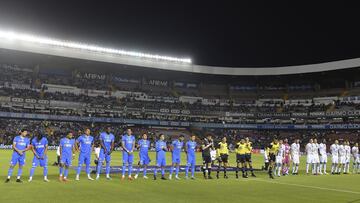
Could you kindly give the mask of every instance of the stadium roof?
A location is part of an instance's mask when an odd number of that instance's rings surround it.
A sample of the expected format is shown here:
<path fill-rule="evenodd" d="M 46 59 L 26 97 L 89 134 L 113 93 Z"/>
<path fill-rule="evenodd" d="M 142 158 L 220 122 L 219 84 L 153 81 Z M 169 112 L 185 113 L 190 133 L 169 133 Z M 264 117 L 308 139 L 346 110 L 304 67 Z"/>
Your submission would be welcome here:
<path fill-rule="evenodd" d="M 151 68 L 189 72 L 196 73 L 222 75 L 279 75 L 296 74 L 327 71 L 350 68 L 360 67 L 360 58 L 351 59 L 317 64 L 291 66 L 251 68 L 247 67 L 223 67 L 198 65 L 192 64 L 190 58 L 181 58 L 136 52 L 103 47 L 80 43 L 35 36 L 26 34 L 23 34 L 0 30 L 0 48 L 20 51 L 64 57 L 96 61 L 103 62 L 136 66 Z"/>

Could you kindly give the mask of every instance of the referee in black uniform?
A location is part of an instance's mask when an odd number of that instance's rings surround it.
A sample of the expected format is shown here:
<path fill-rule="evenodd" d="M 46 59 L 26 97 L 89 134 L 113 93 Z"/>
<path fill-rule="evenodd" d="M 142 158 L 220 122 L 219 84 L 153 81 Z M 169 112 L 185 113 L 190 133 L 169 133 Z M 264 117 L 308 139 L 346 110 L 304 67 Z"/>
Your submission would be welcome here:
<path fill-rule="evenodd" d="M 203 162 L 203 166 L 202 168 L 203 174 L 205 179 L 212 179 L 211 174 L 211 167 L 212 161 L 211 157 L 210 150 L 214 149 L 214 145 L 211 134 L 207 134 L 207 135 L 203 142 L 201 146 Z"/>

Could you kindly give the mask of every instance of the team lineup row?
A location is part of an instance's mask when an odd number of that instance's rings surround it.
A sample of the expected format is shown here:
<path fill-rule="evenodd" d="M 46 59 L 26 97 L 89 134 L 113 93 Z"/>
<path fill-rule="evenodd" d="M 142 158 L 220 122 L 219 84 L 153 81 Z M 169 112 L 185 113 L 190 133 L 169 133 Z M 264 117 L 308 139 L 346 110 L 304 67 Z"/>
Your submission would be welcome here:
<path fill-rule="evenodd" d="M 190 140 L 184 143 L 184 136 L 180 135 L 177 139 L 173 140 L 169 150 L 165 140 L 165 136 L 161 133 L 155 145 L 156 155 L 156 166 L 154 172 L 154 178 L 156 181 L 158 169 L 161 171 L 161 179 L 165 180 L 166 152 L 171 150 L 172 158 L 172 163 L 170 170 L 169 179 L 171 179 L 175 168 L 175 179 L 179 179 L 179 170 L 180 166 L 181 152 L 185 151 L 187 159 L 185 174 L 185 178 L 189 179 L 189 171 L 191 171 L 191 179 L 195 179 L 196 149 L 198 146 L 195 135 L 190 136 Z M 59 145 L 59 181 L 68 181 L 68 173 L 76 152 L 79 152 L 78 166 L 75 180 L 79 180 L 81 169 L 85 163 L 85 171 L 89 180 L 94 180 L 90 174 L 91 153 L 94 149 L 94 138 L 91 134 L 90 129 L 85 129 L 84 134 L 80 136 L 75 140 L 71 132 L 61 139 Z M 48 182 L 47 173 L 47 152 L 48 142 L 46 137 L 42 135 L 38 135 L 31 140 L 27 137 L 28 131 L 23 128 L 19 136 L 16 136 L 13 141 L 13 152 L 6 182 L 9 182 L 15 166 L 19 165 L 16 182 L 21 182 L 22 169 L 25 163 L 25 155 L 26 151 L 31 150 L 34 155 L 29 180 L 31 182 L 36 166 L 43 167 L 44 181 Z M 147 167 L 150 163 L 150 159 L 148 153 L 150 146 L 150 142 L 147 138 L 147 134 L 143 134 L 141 139 L 137 142 L 130 128 L 122 137 L 121 145 L 123 153 L 122 179 L 125 179 L 126 171 L 128 172 L 128 180 L 137 179 L 141 168 L 143 169 L 143 177 L 147 179 Z M 298 170 L 300 161 L 300 147 L 299 140 L 295 140 L 295 142 L 290 146 L 287 139 L 279 141 L 275 139 L 265 150 L 264 156 L 265 160 L 265 168 L 268 170 L 270 178 L 274 178 L 274 175 L 288 175 L 291 161 L 293 168 L 292 174 L 298 174 Z M 212 179 L 211 173 L 212 165 L 215 159 L 219 162 L 216 173 L 216 177 L 219 178 L 220 169 L 223 169 L 224 174 L 224 178 L 228 178 L 227 171 L 229 151 L 226 138 L 225 136 L 220 143 L 215 145 L 210 134 L 199 145 L 202 152 L 203 164 L 202 171 L 205 179 Z M 330 148 L 332 159 L 332 163 L 331 174 L 340 173 L 343 168 L 344 174 L 349 172 L 350 157 L 353 156 L 354 172 L 360 172 L 360 165 L 358 144 L 356 143 L 351 149 L 347 142 L 340 144 L 336 141 Z M 105 131 L 100 133 L 98 145 L 96 175 L 96 179 L 99 179 L 103 163 L 105 163 L 105 170 L 106 178 L 110 180 L 110 170 L 111 154 L 114 150 L 114 143 L 115 137 L 111 132 L 111 128 L 107 127 Z M 309 168 L 311 165 L 313 174 L 326 174 L 326 169 L 327 157 L 325 139 L 322 143 L 318 144 L 316 140 L 311 139 L 305 149 L 307 158 L 306 173 L 309 174 Z M 237 179 L 241 170 L 243 178 L 248 178 L 248 170 L 254 178 L 256 177 L 253 170 L 251 158 L 252 144 L 247 137 L 240 140 L 236 145 L 236 159 L 237 163 L 236 172 Z M 134 151 L 139 148 L 139 166 L 134 177 L 132 176 L 134 156 Z"/>
<path fill-rule="evenodd" d="M 289 173 L 290 162 L 292 162 L 292 174 L 296 175 L 298 172 L 300 161 L 300 140 L 296 139 L 290 146 L 287 139 L 283 140 L 274 140 L 266 150 L 269 153 L 264 153 L 264 157 L 266 165 L 266 169 L 270 164 L 269 173 L 270 178 L 273 178 L 273 175 L 288 175 Z M 349 173 L 351 156 L 353 159 L 353 173 L 360 173 L 360 168 L 359 147 L 357 142 L 351 149 L 349 141 L 343 141 L 340 145 L 338 140 L 336 140 L 330 147 L 331 165 L 331 174 L 339 174 L 342 172 L 345 174 Z M 306 174 L 309 174 L 310 165 L 311 167 L 313 175 L 318 175 L 327 174 L 326 165 L 327 167 L 328 157 L 327 148 L 325 139 L 319 144 L 316 139 L 310 139 L 305 147 L 306 161 Z M 272 168 L 275 167 L 274 174 L 272 174 Z"/>

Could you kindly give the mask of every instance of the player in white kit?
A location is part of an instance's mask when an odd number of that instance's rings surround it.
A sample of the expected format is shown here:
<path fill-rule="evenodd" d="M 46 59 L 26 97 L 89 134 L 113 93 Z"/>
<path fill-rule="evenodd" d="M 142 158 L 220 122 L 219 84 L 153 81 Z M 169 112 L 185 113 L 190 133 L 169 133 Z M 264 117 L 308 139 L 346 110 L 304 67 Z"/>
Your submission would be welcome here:
<path fill-rule="evenodd" d="M 326 139 L 323 139 L 321 143 L 319 145 L 320 161 L 319 174 L 327 174 L 326 170 L 327 160 L 326 143 Z"/>
<path fill-rule="evenodd" d="M 358 143 L 354 143 L 356 144 L 352 147 L 351 153 L 352 151 L 353 163 L 353 173 L 360 173 L 360 164 L 359 149 Z"/>
<path fill-rule="evenodd" d="M 351 149 L 349 141 L 345 141 L 345 145 L 344 145 L 346 153 L 345 157 L 345 161 L 344 172 L 343 170 L 344 174 L 348 174 L 350 169 L 351 152 Z"/>
<path fill-rule="evenodd" d="M 274 175 L 280 177 L 281 175 L 282 165 L 284 157 L 285 147 L 282 140 L 279 140 L 279 150 L 276 156 L 276 166 L 274 171 Z"/>
<path fill-rule="evenodd" d="M 298 175 L 298 170 L 300 162 L 300 148 L 299 139 L 296 139 L 294 143 L 291 144 L 291 149 L 292 165 L 292 174 L 294 175 Z"/>
<path fill-rule="evenodd" d="M 312 140 L 311 138 L 305 147 L 305 151 L 307 156 L 306 165 L 306 174 L 309 174 L 309 166 L 312 165 L 313 161 L 313 147 L 314 147 L 313 143 L 313 139 Z"/>
<path fill-rule="evenodd" d="M 319 173 L 320 160 L 319 153 L 319 144 L 317 143 L 317 139 L 314 139 L 313 142 L 313 155 L 312 170 L 312 174 L 314 175 L 318 175 Z"/>
<path fill-rule="evenodd" d="M 345 166 L 344 168 L 346 161 L 346 155 L 345 142 L 342 142 L 339 146 L 339 165 L 338 169 L 337 174 L 340 174 L 343 168 L 344 171 L 345 170 Z"/>
<path fill-rule="evenodd" d="M 337 174 L 338 169 L 339 165 L 339 144 L 338 140 L 335 140 L 334 145 L 333 143 L 330 147 L 330 151 L 332 158 L 331 174 Z"/>

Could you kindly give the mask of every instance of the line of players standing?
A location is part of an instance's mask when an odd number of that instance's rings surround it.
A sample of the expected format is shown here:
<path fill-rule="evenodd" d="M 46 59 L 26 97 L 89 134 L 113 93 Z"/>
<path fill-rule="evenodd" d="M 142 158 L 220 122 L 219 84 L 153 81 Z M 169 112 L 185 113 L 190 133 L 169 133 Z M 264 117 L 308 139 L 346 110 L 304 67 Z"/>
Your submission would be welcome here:
<path fill-rule="evenodd" d="M 48 168 L 47 154 L 48 142 L 47 138 L 41 134 L 38 135 L 31 140 L 27 137 L 28 131 L 23 129 L 18 137 L 17 135 L 13 141 L 13 153 L 8 172 L 8 176 L 5 182 L 9 182 L 13 172 L 15 165 L 19 165 L 17 177 L 17 182 L 21 182 L 22 169 L 25 163 L 25 152 L 31 149 L 34 155 L 30 172 L 29 182 L 31 182 L 36 167 L 39 166 L 43 167 L 44 181 L 48 182 L 47 174 Z M 88 180 L 94 180 L 90 175 L 91 154 L 94 147 L 94 138 L 90 133 L 90 129 L 85 129 L 84 134 L 73 140 L 73 133 L 69 132 L 66 136 L 60 140 L 59 147 L 60 156 L 59 181 L 67 181 L 68 173 L 76 152 L 79 152 L 78 166 L 75 180 L 79 180 L 82 167 L 85 163 L 85 170 Z M 279 141 L 275 139 L 266 149 L 265 156 L 266 169 L 268 167 L 270 177 L 289 174 L 290 161 L 292 158 L 293 166 L 292 173 L 297 175 L 300 162 L 300 145 L 298 139 L 290 146 L 287 139 Z M 148 153 L 150 146 L 150 142 L 147 138 L 147 134 L 143 134 L 141 139 L 136 144 L 135 137 L 132 133 L 131 129 L 128 129 L 121 141 L 123 157 L 122 179 L 125 179 L 126 170 L 128 173 L 128 179 L 133 181 L 132 170 L 135 149 L 139 148 L 139 166 L 134 177 L 138 179 L 139 171 L 143 168 L 143 177 L 147 179 L 146 173 L 150 160 Z M 226 136 L 216 147 L 209 133 L 201 144 L 203 163 L 202 170 L 205 179 L 212 179 L 211 174 L 213 164 L 215 159 L 219 162 L 216 176 L 218 179 L 221 167 L 224 173 L 224 178 L 228 178 L 227 171 L 229 151 Z M 172 142 L 170 149 L 172 153 L 172 164 L 170 171 L 169 179 L 172 179 L 173 171 L 175 166 L 175 179 L 179 179 L 179 170 L 181 159 L 181 154 L 183 147 L 186 154 L 187 160 L 185 178 L 189 177 L 189 170 L 191 170 L 191 179 L 195 179 L 194 175 L 195 171 L 196 161 L 195 152 L 197 148 L 196 138 L 193 134 L 188 142 L 184 143 L 184 136 L 180 136 Z M 359 148 L 357 142 L 352 149 L 346 141 L 341 144 L 336 141 L 330 148 L 332 159 L 331 174 L 339 174 L 342 169 L 344 173 L 349 173 L 350 161 L 351 153 L 353 157 L 353 163 L 354 173 L 360 172 Z M 316 139 L 311 139 L 305 148 L 307 157 L 306 172 L 308 174 L 311 165 L 313 174 L 326 174 L 327 153 L 326 152 L 326 140 L 319 144 Z M 114 150 L 114 143 L 115 137 L 111 132 L 111 128 L 108 127 L 104 132 L 100 133 L 99 141 L 101 145 L 98 159 L 96 179 L 100 179 L 100 174 L 103 162 L 106 163 L 105 170 L 107 179 L 111 180 L 110 173 L 110 168 L 111 154 Z M 248 177 L 248 171 L 251 171 L 251 176 L 255 177 L 251 162 L 252 143 L 247 139 L 242 139 L 236 145 L 236 159 L 237 163 L 236 172 L 236 178 L 240 177 L 238 174 L 241 170 L 243 179 Z M 165 180 L 166 154 L 168 147 L 165 141 L 165 136 L 161 134 L 155 145 L 156 155 L 156 166 L 154 172 L 154 179 L 156 180 L 158 170 L 161 170 L 161 179 Z"/>
<path fill-rule="evenodd" d="M 19 166 L 16 182 L 22 182 L 21 177 L 25 159 L 26 151 L 31 150 L 34 155 L 30 172 L 29 182 L 31 182 L 35 170 L 37 166 L 43 167 L 44 182 L 49 182 L 47 177 L 48 169 L 48 160 L 47 156 L 48 142 L 47 138 L 41 133 L 32 139 L 28 138 L 28 131 L 24 129 L 14 138 L 12 147 L 13 151 L 7 178 L 5 182 L 10 182 L 14 167 L 18 164 Z M 76 140 L 73 137 L 73 133 L 69 132 L 65 137 L 61 138 L 59 145 L 59 180 L 64 182 L 68 181 L 68 174 L 76 152 L 79 152 L 77 172 L 75 180 L 80 180 L 80 172 L 84 163 L 88 180 L 94 180 L 91 176 L 90 166 L 91 160 L 91 155 L 94 148 L 94 138 L 91 134 L 90 129 L 84 129 L 84 134 L 79 136 Z M 147 167 L 150 163 L 150 159 L 148 153 L 150 146 L 150 142 L 144 132 L 141 139 L 135 142 L 135 138 L 130 128 L 122 137 L 121 143 L 123 156 L 122 179 L 125 179 L 126 172 L 128 172 L 128 179 L 133 180 L 132 174 L 135 148 L 139 148 L 139 166 L 134 177 L 138 178 L 140 170 L 143 170 L 143 177 L 147 180 Z M 209 133 L 203 141 L 200 147 L 202 151 L 203 164 L 202 171 L 205 179 L 212 179 L 211 172 L 215 159 L 219 163 L 217 170 L 216 177 L 219 178 L 220 169 L 223 169 L 224 174 L 224 178 L 229 178 L 226 174 L 227 170 L 229 151 L 226 136 L 216 147 Z M 171 179 L 175 168 L 175 179 L 179 179 L 179 170 L 181 159 L 181 153 L 184 148 L 186 155 L 187 161 L 185 173 L 185 179 L 189 178 L 189 171 L 191 171 L 191 179 L 195 179 L 195 172 L 196 160 L 195 153 L 198 146 L 195 135 L 190 136 L 190 140 L 184 143 L 184 136 L 180 135 L 178 138 L 172 141 L 170 149 L 172 153 L 172 163 L 170 170 L 169 179 Z M 114 144 L 115 136 L 111 133 L 111 129 L 109 126 L 105 131 L 100 133 L 99 142 L 100 148 L 97 157 L 97 166 L 96 179 L 99 179 L 103 163 L 105 163 L 105 170 L 106 178 L 110 181 L 110 169 L 111 155 L 114 150 Z M 249 139 L 242 139 L 237 145 L 237 165 L 236 176 L 238 179 L 238 173 L 241 169 L 244 178 L 247 178 L 248 167 L 252 176 L 255 177 L 252 167 L 251 160 L 251 153 L 252 147 Z M 162 133 L 155 144 L 156 156 L 156 166 L 154 172 L 154 178 L 156 181 L 158 169 L 161 171 L 161 179 L 165 180 L 166 154 L 168 147 L 165 141 L 165 137 Z"/>
<path fill-rule="evenodd" d="M 293 144 L 289 145 L 287 139 L 281 140 L 274 139 L 274 140 L 265 150 L 264 156 L 265 164 L 265 169 L 269 171 L 270 178 L 274 178 L 274 176 L 288 175 L 291 161 L 292 159 L 292 174 L 297 176 L 300 162 L 300 140 L 296 139 Z M 360 173 L 360 168 L 359 147 L 357 142 L 351 149 L 349 141 L 343 141 L 340 145 L 338 140 L 336 140 L 330 147 L 330 152 L 332 164 L 331 165 L 331 174 L 339 174 L 342 172 L 347 175 L 350 170 L 350 161 L 352 156 L 353 162 L 353 173 Z M 306 174 L 309 174 L 310 167 L 313 175 L 318 175 L 327 174 L 327 164 L 328 158 L 326 142 L 324 138 L 321 143 L 317 143 L 317 139 L 310 139 L 305 147 L 306 159 Z"/>

